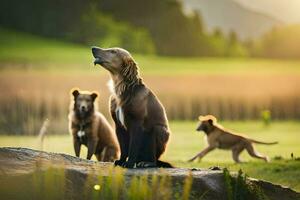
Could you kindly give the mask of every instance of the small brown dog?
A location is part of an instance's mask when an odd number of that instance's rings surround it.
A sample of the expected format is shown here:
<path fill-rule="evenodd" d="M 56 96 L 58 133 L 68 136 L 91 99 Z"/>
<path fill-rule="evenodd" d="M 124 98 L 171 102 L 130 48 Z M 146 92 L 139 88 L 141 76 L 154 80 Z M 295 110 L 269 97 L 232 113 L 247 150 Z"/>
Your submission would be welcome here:
<path fill-rule="evenodd" d="M 96 92 L 80 91 L 77 89 L 73 89 L 72 93 L 70 109 L 69 118 L 69 130 L 73 137 L 73 141 L 75 153 L 78 158 L 80 155 L 80 150 L 82 144 L 88 147 L 87 159 L 91 159 L 91 158 L 94 153 L 98 161 L 112 162 L 119 159 L 120 153 L 119 145 L 115 134 L 112 128 L 106 119 L 101 113 L 97 111 L 97 99 L 98 95 Z"/>
<path fill-rule="evenodd" d="M 216 148 L 228 150 L 232 150 L 232 156 L 234 161 L 238 163 L 241 162 L 239 158 L 240 153 L 245 149 L 246 149 L 250 156 L 257 158 L 262 159 L 268 162 L 268 157 L 262 155 L 256 151 L 253 146 L 253 143 L 270 145 L 279 143 L 277 142 L 269 142 L 271 143 L 257 141 L 240 135 L 235 134 L 230 131 L 225 129 L 217 123 L 217 119 L 213 115 L 199 116 L 200 123 L 196 131 L 204 131 L 207 137 L 208 146 L 206 148 L 188 161 L 191 162 L 197 158 L 201 159 L 208 153 Z"/>

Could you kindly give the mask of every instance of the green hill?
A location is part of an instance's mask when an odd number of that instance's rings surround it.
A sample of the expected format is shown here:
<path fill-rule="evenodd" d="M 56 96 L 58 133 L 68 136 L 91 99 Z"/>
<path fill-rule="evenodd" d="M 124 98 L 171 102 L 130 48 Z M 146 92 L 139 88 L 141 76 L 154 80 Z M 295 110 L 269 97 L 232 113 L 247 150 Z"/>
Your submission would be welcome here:
<path fill-rule="evenodd" d="M 0 62 L 4 62 L 21 63 L 21 62 L 34 63 L 85 63 L 90 60 L 90 56 L 86 53 L 89 49 L 89 47 L 82 46 L 70 43 L 62 42 L 57 40 L 51 39 L 45 39 L 41 37 L 23 33 L 16 32 L 4 29 L 0 29 Z"/>
<path fill-rule="evenodd" d="M 0 68 L 3 70 L 29 68 L 32 70 L 51 70 L 56 72 L 63 71 L 84 71 L 94 73 L 93 71 L 88 70 L 88 67 L 93 66 L 93 58 L 91 54 L 89 46 L 78 45 L 51 39 L 47 39 L 33 35 L 16 32 L 1 28 L 0 31 Z M 261 74 L 289 74 L 300 73 L 300 61 L 292 61 L 243 58 L 191 58 L 169 57 L 163 57 L 159 56 L 134 54 L 134 58 L 138 62 L 143 74 L 176 75 L 191 74 L 193 75 L 198 74 Z"/>

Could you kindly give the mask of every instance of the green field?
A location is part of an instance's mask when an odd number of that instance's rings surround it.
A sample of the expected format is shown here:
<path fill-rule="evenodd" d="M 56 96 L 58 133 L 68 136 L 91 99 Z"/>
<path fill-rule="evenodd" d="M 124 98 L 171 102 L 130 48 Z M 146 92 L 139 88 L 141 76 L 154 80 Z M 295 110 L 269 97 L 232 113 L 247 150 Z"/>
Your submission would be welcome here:
<path fill-rule="evenodd" d="M 88 67 L 93 66 L 93 59 L 89 46 L 83 46 L 71 44 L 50 39 L 46 39 L 27 34 L 23 34 L 0 28 L 0 67 L 6 66 L 6 70 L 12 64 L 16 65 L 16 68 L 29 67 L 27 68 L 46 72 L 58 70 L 62 72 L 66 70 L 69 73 L 78 73 L 76 72 L 96 73 Z M 173 75 L 217 74 L 266 74 L 287 74 L 300 73 L 300 61 L 296 60 L 278 60 L 262 59 L 240 58 L 186 58 L 160 57 L 152 55 L 134 55 L 135 59 L 141 67 L 142 74 L 151 75 Z M 99 46 L 102 44 L 94 44 Z"/>
<path fill-rule="evenodd" d="M 241 164 L 234 164 L 231 158 L 231 152 L 222 150 L 216 150 L 207 155 L 201 162 L 189 163 L 185 162 L 199 151 L 204 148 L 205 144 L 203 137 L 203 133 L 194 132 L 197 122 L 171 122 L 172 136 L 167 151 L 162 159 L 172 162 L 176 167 L 203 168 L 207 168 L 213 166 L 227 167 L 232 170 L 236 171 L 241 169 L 247 174 L 252 177 L 258 178 L 286 185 L 300 191 L 300 160 L 296 161 L 291 159 L 291 153 L 293 153 L 295 158 L 300 156 L 300 144 L 299 142 L 300 122 L 273 122 L 270 127 L 264 127 L 259 121 L 251 121 L 249 122 L 226 122 L 222 123 L 225 127 L 245 133 L 250 137 L 264 141 L 279 141 L 279 145 L 256 145 L 258 151 L 272 158 L 270 163 L 265 163 L 262 161 L 249 157 L 247 153 L 243 152 L 241 156 L 242 160 L 246 162 Z M 68 135 L 52 135 L 46 137 L 44 144 L 44 150 L 54 152 L 59 152 L 74 155 L 72 147 L 72 138 Z M 0 136 L 0 146 L 13 146 L 26 147 L 36 149 L 40 149 L 40 144 L 37 137 L 25 136 Z M 86 149 L 84 146 L 81 155 L 84 158 L 86 154 Z"/>

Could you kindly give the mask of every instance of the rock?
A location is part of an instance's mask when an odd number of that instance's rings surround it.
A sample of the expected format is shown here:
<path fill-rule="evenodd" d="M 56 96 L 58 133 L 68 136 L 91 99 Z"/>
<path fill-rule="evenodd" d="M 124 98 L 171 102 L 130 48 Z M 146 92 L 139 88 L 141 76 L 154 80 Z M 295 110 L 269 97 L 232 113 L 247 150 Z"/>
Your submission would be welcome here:
<path fill-rule="evenodd" d="M 107 177 L 111 176 L 112 163 L 108 163 L 91 161 L 64 154 L 52 153 L 23 148 L 0 148 L 0 197 L 8 197 L 5 199 L 37 199 L 44 198 L 45 193 L 38 194 L 38 190 L 34 188 L 28 192 L 26 191 L 27 198 L 23 198 L 22 191 L 28 186 L 30 178 L 34 177 L 34 174 L 38 172 L 41 173 L 45 172 L 49 167 L 57 169 L 63 169 L 66 178 L 64 186 L 59 186 L 59 180 L 54 191 L 64 188 L 65 192 L 62 199 L 82 199 L 84 193 L 82 189 L 89 183 L 91 188 L 97 181 L 99 176 Z M 190 196 L 191 199 L 203 199 L 218 200 L 227 199 L 227 190 L 224 181 L 224 173 L 218 168 L 213 168 L 213 170 L 201 169 L 188 169 L 176 168 L 172 169 L 132 169 L 124 171 L 125 181 L 128 185 L 133 176 L 142 176 L 155 174 L 159 177 L 170 177 L 172 181 L 172 187 L 182 193 L 182 187 L 189 173 L 192 177 L 192 182 Z M 267 197 L 272 200 L 290 200 L 300 199 L 300 194 L 288 188 L 265 181 L 249 178 L 246 183 L 258 186 Z M 15 187 L 14 194 L 10 191 L 11 187 Z M 92 176 L 92 181 L 87 182 Z M 54 197 L 48 199 L 57 199 Z"/>

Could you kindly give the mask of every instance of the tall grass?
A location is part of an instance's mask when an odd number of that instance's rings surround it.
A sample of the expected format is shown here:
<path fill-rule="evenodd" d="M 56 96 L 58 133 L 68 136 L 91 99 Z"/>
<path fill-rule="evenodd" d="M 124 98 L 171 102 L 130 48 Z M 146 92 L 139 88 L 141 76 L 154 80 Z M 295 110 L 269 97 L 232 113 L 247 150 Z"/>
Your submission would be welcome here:
<path fill-rule="evenodd" d="M 6 100 L 0 99 L 0 132 L 3 134 L 13 134 L 18 135 L 22 134 L 27 135 L 38 135 L 40 129 L 44 122 L 47 118 L 51 120 L 51 123 L 47 132 L 47 134 L 60 133 L 67 133 L 67 109 L 59 105 L 60 104 L 55 102 L 49 103 L 46 101 L 37 101 L 39 102 L 25 100 L 21 98 L 11 98 Z"/>
<path fill-rule="evenodd" d="M 300 119 L 300 109 L 299 105 L 300 101 L 300 96 L 280 97 L 276 97 L 272 98 L 268 101 L 263 102 L 259 101 L 254 101 L 250 102 L 246 99 L 240 99 L 234 98 L 230 99 L 212 97 L 183 97 L 177 94 L 168 96 L 168 99 L 162 98 L 169 120 L 196 120 L 200 114 L 212 114 L 223 120 L 256 120 L 261 118 L 261 112 L 267 110 L 271 113 L 272 120 L 281 120 Z M 46 134 L 64 134 L 68 133 L 68 124 L 67 119 L 69 103 L 68 99 L 61 101 L 61 99 L 53 100 L 52 101 L 40 99 L 37 100 L 33 99 L 29 100 L 18 97 L 13 98 L 0 99 L 0 134 L 29 135 L 38 135 L 41 127 L 45 119 L 49 119 L 51 123 Z M 100 105 L 100 110 L 110 119 L 106 105 Z"/>
<path fill-rule="evenodd" d="M 195 184 L 193 188 L 193 178 L 192 173 L 186 174 L 185 178 L 179 177 L 175 178 L 163 172 L 157 173 L 150 170 L 149 174 L 145 173 L 141 174 L 137 171 L 133 173 L 121 168 L 109 168 L 91 171 L 87 174 L 82 174 L 75 171 L 65 171 L 64 166 L 55 166 L 49 165 L 47 169 L 42 170 L 38 167 L 32 173 L 25 175 L 21 175 L 13 177 L 4 175 L 0 177 L 0 194 L 3 199 L 33 199 L 31 200 L 40 199 L 50 200 L 65 199 L 84 199 L 95 200 L 104 199 L 117 200 L 121 199 L 126 200 L 175 200 L 204 199 L 206 194 L 213 191 L 208 191 L 201 194 L 201 189 Z M 261 187 L 249 181 L 244 173 L 240 170 L 238 174 L 233 175 L 225 168 L 223 171 L 223 179 L 219 181 L 224 181 L 225 194 L 228 200 L 246 200 L 255 199 L 268 200 L 269 198 L 265 194 Z"/>
<path fill-rule="evenodd" d="M 170 119 L 183 120 L 191 120 L 196 119 L 201 114 L 212 114 L 223 120 L 252 120 L 261 118 L 261 112 L 267 110 L 271 113 L 271 118 L 277 120 L 300 119 L 300 111 L 299 107 L 300 99 L 300 95 L 295 96 L 283 97 L 274 97 L 266 98 L 262 100 L 257 99 L 253 99 L 253 101 L 249 101 L 249 99 L 245 98 L 232 97 L 227 98 L 221 97 L 183 97 L 180 95 L 176 96 L 170 96 L 170 100 L 166 100 L 165 106 Z"/>
<path fill-rule="evenodd" d="M 259 186 L 252 184 L 248 181 L 247 180 L 247 175 L 242 172 L 240 169 L 236 177 L 231 175 L 227 168 L 226 167 L 223 171 L 225 186 L 228 200 L 250 200 L 254 199 L 265 200 L 269 200 L 269 198 L 265 195 L 263 191 Z"/>
<path fill-rule="evenodd" d="M 3 199 L 52 199 L 50 200 L 58 199 L 107 199 L 116 200 L 120 199 L 141 200 L 170 200 L 172 199 L 177 200 L 181 199 L 186 200 L 190 199 L 192 176 L 187 176 L 186 180 L 175 180 L 168 176 L 163 174 L 159 175 L 152 173 L 148 175 L 126 175 L 126 170 L 118 168 L 107 169 L 86 175 L 74 172 L 70 173 L 62 168 L 57 168 L 49 167 L 46 171 L 41 171 L 38 167 L 32 174 L 19 176 L 14 178 L 4 176 L 0 177 L 0 194 Z"/>

